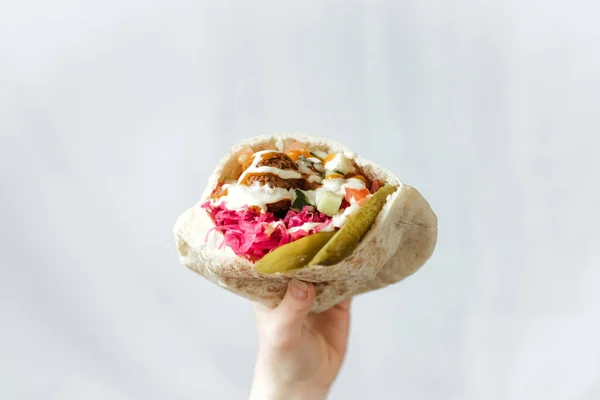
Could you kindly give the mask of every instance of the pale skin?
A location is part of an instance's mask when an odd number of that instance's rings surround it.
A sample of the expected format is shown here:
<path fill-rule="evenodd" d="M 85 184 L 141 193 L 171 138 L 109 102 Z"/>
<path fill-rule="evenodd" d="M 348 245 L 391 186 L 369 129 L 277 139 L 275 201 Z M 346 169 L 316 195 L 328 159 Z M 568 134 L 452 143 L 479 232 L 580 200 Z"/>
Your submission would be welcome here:
<path fill-rule="evenodd" d="M 315 299 L 315 290 L 313 284 L 292 280 L 281 304 L 272 310 L 258 303 L 253 303 L 253 307 L 258 331 L 259 349 L 251 391 L 250 400 L 302 400 L 306 399 L 315 400 L 325 399 L 329 390 L 339 371 L 346 353 L 350 320 L 350 300 L 345 301 L 319 314 L 308 313 Z"/>

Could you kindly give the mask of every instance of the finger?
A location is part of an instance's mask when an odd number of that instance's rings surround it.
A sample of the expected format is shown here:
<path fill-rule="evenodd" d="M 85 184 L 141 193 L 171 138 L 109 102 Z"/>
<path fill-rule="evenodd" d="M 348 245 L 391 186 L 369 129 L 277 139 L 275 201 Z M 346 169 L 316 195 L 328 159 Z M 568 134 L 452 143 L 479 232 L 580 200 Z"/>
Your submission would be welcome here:
<path fill-rule="evenodd" d="M 273 313 L 275 328 L 275 342 L 284 347 L 296 343 L 301 338 L 303 324 L 310 311 L 315 299 L 315 293 L 314 286 L 310 283 L 303 282 L 293 278 L 289 283 L 285 296 Z"/>

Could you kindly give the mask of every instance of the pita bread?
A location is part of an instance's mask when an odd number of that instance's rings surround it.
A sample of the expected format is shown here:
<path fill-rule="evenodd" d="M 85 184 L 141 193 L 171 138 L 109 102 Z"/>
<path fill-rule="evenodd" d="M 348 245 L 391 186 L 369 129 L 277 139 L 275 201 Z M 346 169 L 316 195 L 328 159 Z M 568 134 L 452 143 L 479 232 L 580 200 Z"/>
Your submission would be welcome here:
<path fill-rule="evenodd" d="M 186 266 L 224 288 L 270 307 L 275 307 L 281 300 L 286 290 L 288 281 L 292 278 L 313 282 L 316 290 L 316 300 L 311 311 L 320 312 L 354 295 L 384 287 L 401 280 L 418 270 L 432 254 L 437 240 L 437 219 L 427 202 L 416 189 L 403 183 L 391 172 L 359 156 L 354 157 L 356 162 L 370 179 L 379 179 L 385 183 L 398 186 L 398 190 L 391 195 L 371 228 L 352 255 L 335 265 L 307 267 L 273 275 L 265 275 L 256 271 L 249 260 L 235 255 L 229 247 L 219 248 L 223 238 L 223 234 L 215 230 L 207 234 L 214 224 L 207 212 L 200 207 L 209 197 L 217 183 L 227 178 L 238 176 L 243 171 L 237 160 L 237 154 L 248 145 L 255 151 L 270 149 L 284 151 L 293 143 L 305 144 L 312 150 L 321 150 L 327 152 L 352 152 L 343 145 L 330 139 L 308 135 L 283 133 L 249 138 L 235 145 L 227 156 L 222 158 L 211 176 L 200 202 L 179 217 L 174 227 L 175 239 L 181 262 Z"/>

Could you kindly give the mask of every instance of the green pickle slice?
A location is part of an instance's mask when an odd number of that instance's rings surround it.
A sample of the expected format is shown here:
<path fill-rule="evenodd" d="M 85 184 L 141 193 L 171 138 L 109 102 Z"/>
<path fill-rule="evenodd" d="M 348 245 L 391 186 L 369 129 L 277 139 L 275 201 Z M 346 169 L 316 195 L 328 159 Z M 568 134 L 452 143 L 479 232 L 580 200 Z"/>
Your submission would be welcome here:
<path fill-rule="evenodd" d="M 334 265 L 341 261 L 352 253 L 369 230 L 378 216 L 386 202 L 388 195 L 392 194 L 397 188 L 386 184 L 374 194 L 356 211 L 349 217 L 345 225 L 335 233 L 335 235 L 323 246 L 320 249 L 308 264 L 310 266 L 320 265 L 327 266 Z"/>
<path fill-rule="evenodd" d="M 282 246 L 267 254 L 255 263 L 255 268 L 260 272 L 266 274 L 271 274 L 279 272 L 283 272 L 299 268 L 304 267 L 330 239 L 334 236 L 336 232 L 318 232 Z"/>

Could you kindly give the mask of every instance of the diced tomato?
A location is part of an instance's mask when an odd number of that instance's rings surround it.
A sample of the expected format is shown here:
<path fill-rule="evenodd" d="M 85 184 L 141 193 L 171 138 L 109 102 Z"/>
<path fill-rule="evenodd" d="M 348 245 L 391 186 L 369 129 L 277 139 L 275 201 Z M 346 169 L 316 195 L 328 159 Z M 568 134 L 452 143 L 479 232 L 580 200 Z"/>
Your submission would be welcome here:
<path fill-rule="evenodd" d="M 305 150 L 291 150 L 286 153 L 294 160 L 297 160 L 300 156 L 311 157 L 311 155 L 309 151 Z"/>
<path fill-rule="evenodd" d="M 383 185 L 381 181 L 379 180 L 374 180 L 371 186 L 371 190 L 370 190 L 373 194 L 379 190 Z"/>
<path fill-rule="evenodd" d="M 344 198 L 342 201 L 341 206 L 340 204 L 340 209 L 344 209 L 350 206 L 350 203 Z"/>
<path fill-rule="evenodd" d="M 362 205 L 367 199 L 370 194 L 371 194 L 369 190 L 365 188 L 366 189 L 354 189 L 347 187 L 345 189 L 345 199 L 349 202 L 353 199 L 360 205 Z"/>

